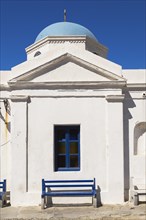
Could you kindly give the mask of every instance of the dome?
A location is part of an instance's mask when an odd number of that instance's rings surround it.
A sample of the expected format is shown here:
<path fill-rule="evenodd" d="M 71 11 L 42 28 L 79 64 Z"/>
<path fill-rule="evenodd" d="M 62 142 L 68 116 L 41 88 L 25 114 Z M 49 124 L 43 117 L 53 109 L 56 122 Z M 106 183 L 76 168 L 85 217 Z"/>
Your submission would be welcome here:
<path fill-rule="evenodd" d="M 40 32 L 35 41 L 36 42 L 48 36 L 82 36 L 84 35 L 89 37 L 97 41 L 96 37 L 93 35 L 91 31 L 90 31 L 86 28 L 78 24 L 69 22 L 59 22 L 48 26 Z"/>

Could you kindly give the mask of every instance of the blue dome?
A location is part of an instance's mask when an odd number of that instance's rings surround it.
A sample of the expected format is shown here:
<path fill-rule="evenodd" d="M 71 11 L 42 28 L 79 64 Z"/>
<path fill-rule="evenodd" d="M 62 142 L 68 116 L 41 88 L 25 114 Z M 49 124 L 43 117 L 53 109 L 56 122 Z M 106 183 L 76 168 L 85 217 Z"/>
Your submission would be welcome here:
<path fill-rule="evenodd" d="M 90 31 L 86 28 L 78 24 L 69 22 L 59 22 L 48 26 L 40 32 L 35 41 L 35 42 L 40 40 L 48 36 L 82 36 L 84 35 L 89 37 L 97 41 L 96 37 L 93 35 L 91 31 Z"/>

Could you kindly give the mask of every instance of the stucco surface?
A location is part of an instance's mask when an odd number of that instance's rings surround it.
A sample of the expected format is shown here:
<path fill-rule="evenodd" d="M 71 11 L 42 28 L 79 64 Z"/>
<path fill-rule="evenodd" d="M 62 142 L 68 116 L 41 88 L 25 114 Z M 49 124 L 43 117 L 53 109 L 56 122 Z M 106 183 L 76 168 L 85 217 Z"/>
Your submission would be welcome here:
<path fill-rule="evenodd" d="M 144 147 L 145 143 L 142 139 L 138 144 L 140 154 L 134 154 L 135 139 L 136 139 L 134 131 L 137 124 L 146 122 L 146 99 L 144 93 L 146 92 L 145 75 L 145 70 L 123 70 L 121 66 L 102 57 L 105 48 L 97 42 L 82 37 L 76 36 L 77 37 L 61 38 L 43 39 L 27 48 L 26 51 L 28 56 L 25 62 L 13 67 L 11 71 L 1 71 L 2 81 L 0 86 L 1 92 L 0 102 L 1 106 L 0 125 L 2 130 L 1 135 L 1 162 L 1 179 L 7 179 L 7 190 L 11 192 L 11 206 L 18 206 L 39 205 L 41 198 L 41 179 L 89 179 L 96 178 L 96 185 L 98 185 L 100 190 L 100 198 L 103 204 L 123 204 L 125 200 L 129 200 L 130 177 L 139 177 L 145 179 L 145 167 L 146 163 Z M 80 171 L 55 171 L 54 164 L 55 157 L 54 136 L 54 125 L 80 125 Z M 53 203 L 82 203 L 91 202 L 92 198 L 70 198 L 53 198 Z M 33 57 L 38 50 L 42 53 L 38 57 Z M 93 52 L 94 46 L 97 47 L 96 54 Z M 4 106 L 6 99 L 10 105 Z M 140 148 L 142 144 L 142 151 Z"/>

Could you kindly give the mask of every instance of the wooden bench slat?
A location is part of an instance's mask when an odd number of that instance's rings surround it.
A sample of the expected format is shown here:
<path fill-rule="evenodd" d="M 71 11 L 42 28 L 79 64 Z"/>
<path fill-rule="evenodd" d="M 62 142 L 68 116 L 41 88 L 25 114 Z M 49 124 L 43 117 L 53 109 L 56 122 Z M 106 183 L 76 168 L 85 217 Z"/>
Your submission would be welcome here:
<path fill-rule="evenodd" d="M 94 180 L 44 180 L 46 184 L 47 183 L 74 183 L 79 182 L 77 183 L 82 182 L 80 183 L 87 182 L 92 182 L 93 184 Z"/>
<path fill-rule="evenodd" d="M 73 184 L 75 185 L 71 184 L 73 185 L 69 184 L 71 185 L 59 185 L 61 184 L 55 185 L 51 185 L 45 184 L 45 187 L 49 187 L 47 188 L 52 187 L 61 187 L 59 188 L 64 187 L 92 187 L 94 186 L 90 184 L 89 186 L 89 184 L 85 185 L 80 185 L 82 184 L 77 185 Z"/>
<path fill-rule="evenodd" d="M 81 196 L 85 196 L 89 195 L 90 196 L 94 194 L 93 192 L 81 192 L 73 191 L 67 192 L 63 191 L 65 192 L 48 192 L 43 195 L 46 196 L 79 196 L 77 195 Z"/>
<path fill-rule="evenodd" d="M 42 193 L 41 195 L 42 199 L 42 203 L 41 207 L 44 208 L 45 198 L 45 197 L 50 196 L 48 197 L 59 196 L 91 196 L 94 198 L 93 200 L 97 199 L 95 185 L 95 178 L 93 179 L 87 180 L 46 180 L 42 179 Z M 52 190 L 52 188 L 56 188 L 60 190 Z M 95 207 L 97 207 L 97 202 L 95 202 Z M 77 190 L 73 190 L 74 187 Z M 66 188 L 68 188 L 68 190 L 64 189 Z M 62 187 L 63 189 L 61 189 Z M 72 189 L 69 189 L 70 188 Z"/>

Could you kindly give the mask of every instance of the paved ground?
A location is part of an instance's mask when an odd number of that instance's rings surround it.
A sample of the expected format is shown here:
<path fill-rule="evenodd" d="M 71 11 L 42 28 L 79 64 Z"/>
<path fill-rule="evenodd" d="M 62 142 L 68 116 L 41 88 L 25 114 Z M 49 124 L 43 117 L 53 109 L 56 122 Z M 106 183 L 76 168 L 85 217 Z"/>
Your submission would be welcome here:
<path fill-rule="evenodd" d="M 127 204 L 123 205 L 105 205 L 98 208 L 94 208 L 91 206 L 85 206 L 59 207 L 57 206 L 44 209 L 46 210 L 41 210 L 41 207 L 37 206 L 38 207 L 5 207 L 0 210 L 0 214 L 1 220 L 33 220 L 49 220 L 47 219 L 54 220 L 92 220 L 125 220 L 146 220 L 146 204 L 139 204 L 141 205 L 135 207 L 131 204 Z"/>

